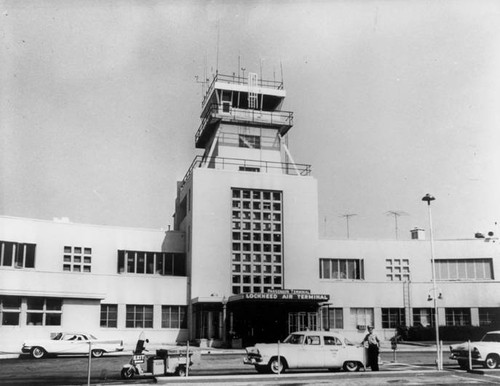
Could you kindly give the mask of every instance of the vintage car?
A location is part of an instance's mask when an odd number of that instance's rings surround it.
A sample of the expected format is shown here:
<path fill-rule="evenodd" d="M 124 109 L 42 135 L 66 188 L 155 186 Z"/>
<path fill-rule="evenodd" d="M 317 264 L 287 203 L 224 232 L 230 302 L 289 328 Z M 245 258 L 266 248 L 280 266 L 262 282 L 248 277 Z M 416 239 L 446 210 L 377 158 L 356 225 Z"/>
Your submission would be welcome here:
<path fill-rule="evenodd" d="M 93 335 L 85 333 L 70 333 L 63 332 L 55 334 L 51 339 L 45 340 L 36 340 L 23 342 L 22 353 L 29 354 L 36 359 L 40 359 L 48 355 L 55 355 L 88 354 L 90 349 L 92 357 L 101 357 L 104 353 L 122 351 L 123 349 L 123 341 L 117 340 L 99 340 Z"/>
<path fill-rule="evenodd" d="M 472 364 L 481 364 L 486 368 L 493 369 L 499 366 L 500 360 L 500 331 L 493 331 L 486 333 L 480 341 L 471 342 L 470 345 Z M 465 342 L 459 344 L 451 345 L 450 350 L 451 354 L 450 359 L 456 359 L 461 369 L 468 369 L 469 363 L 469 342 Z"/>
<path fill-rule="evenodd" d="M 365 347 L 354 345 L 341 335 L 337 333 L 324 331 L 304 331 L 293 333 L 286 338 L 283 343 L 261 344 L 246 348 L 245 364 L 254 365 L 258 373 L 281 373 L 288 369 L 311 368 L 326 368 L 333 371 L 342 368 L 346 371 L 353 372 L 365 367 L 366 361 Z"/>

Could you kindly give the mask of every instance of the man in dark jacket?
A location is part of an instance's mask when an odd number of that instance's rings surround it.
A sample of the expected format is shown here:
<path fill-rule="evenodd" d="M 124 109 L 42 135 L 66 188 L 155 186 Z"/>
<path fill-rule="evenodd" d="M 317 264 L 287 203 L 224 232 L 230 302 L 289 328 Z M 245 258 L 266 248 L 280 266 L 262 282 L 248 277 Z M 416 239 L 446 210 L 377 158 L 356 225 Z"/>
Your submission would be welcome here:
<path fill-rule="evenodd" d="M 378 358 L 379 357 L 380 341 L 376 334 L 373 331 L 373 327 L 368 326 L 368 333 L 365 337 L 363 341 L 365 348 L 367 345 L 368 353 L 368 362 L 367 366 L 371 367 L 371 371 L 379 371 Z"/>

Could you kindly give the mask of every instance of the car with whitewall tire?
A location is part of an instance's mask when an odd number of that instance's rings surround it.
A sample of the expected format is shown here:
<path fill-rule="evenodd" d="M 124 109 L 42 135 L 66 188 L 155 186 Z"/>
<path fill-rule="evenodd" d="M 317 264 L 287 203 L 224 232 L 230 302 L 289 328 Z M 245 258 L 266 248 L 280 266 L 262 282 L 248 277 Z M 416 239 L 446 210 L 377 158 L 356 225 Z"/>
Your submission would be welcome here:
<path fill-rule="evenodd" d="M 479 364 L 488 369 L 494 369 L 498 367 L 500 363 L 500 331 L 492 331 L 485 334 L 481 340 L 472 342 L 466 342 L 449 346 L 451 351 L 450 359 L 457 360 L 461 369 L 469 369 L 469 350 L 471 354 L 470 356 L 472 364 Z"/>
<path fill-rule="evenodd" d="M 245 364 L 253 365 L 258 373 L 282 373 L 288 369 L 301 369 L 324 368 L 334 371 L 342 369 L 349 372 L 357 371 L 366 366 L 366 349 L 361 345 L 355 345 L 340 334 L 327 331 L 303 331 L 292 333 L 281 343 L 262 343 L 246 348 Z"/>
<path fill-rule="evenodd" d="M 94 335 L 86 333 L 75 333 L 62 332 L 55 334 L 51 339 L 24 341 L 21 351 L 25 354 L 29 354 L 36 359 L 40 359 L 50 355 L 67 355 L 88 354 L 90 350 L 91 356 L 96 358 L 101 357 L 104 353 L 121 352 L 124 348 L 122 340 L 99 340 Z"/>

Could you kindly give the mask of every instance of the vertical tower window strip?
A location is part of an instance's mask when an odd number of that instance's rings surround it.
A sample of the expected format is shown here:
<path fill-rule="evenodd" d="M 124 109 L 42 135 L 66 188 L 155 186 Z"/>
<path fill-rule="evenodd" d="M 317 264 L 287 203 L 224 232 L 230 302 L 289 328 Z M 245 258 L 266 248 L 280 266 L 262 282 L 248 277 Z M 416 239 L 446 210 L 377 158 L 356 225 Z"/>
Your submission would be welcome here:
<path fill-rule="evenodd" d="M 282 242 L 283 238 L 282 229 L 282 192 L 251 189 L 232 188 L 232 212 L 231 217 L 232 227 L 231 231 L 232 243 L 232 292 L 236 294 L 244 292 L 265 292 L 270 289 L 279 289 L 283 287 L 283 247 Z"/>

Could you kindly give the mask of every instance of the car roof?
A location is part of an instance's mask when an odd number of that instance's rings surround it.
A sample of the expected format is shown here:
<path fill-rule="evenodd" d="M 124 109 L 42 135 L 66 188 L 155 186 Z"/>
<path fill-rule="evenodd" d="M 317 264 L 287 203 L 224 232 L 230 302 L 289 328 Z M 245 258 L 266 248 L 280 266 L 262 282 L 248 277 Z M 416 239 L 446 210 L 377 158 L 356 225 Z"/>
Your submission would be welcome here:
<path fill-rule="evenodd" d="M 495 330 L 497 331 L 490 331 L 485 334 L 500 334 L 500 330 Z"/>
<path fill-rule="evenodd" d="M 330 335 L 342 336 L 341 334 L 336 332 L 330 331 L 318 331 L 310 330 L 306 330 L 304 331 L 298 331 L 291 333 L 294 334 L 300 334 L 319 335 L 325 335 L 332 336 Z"/>

